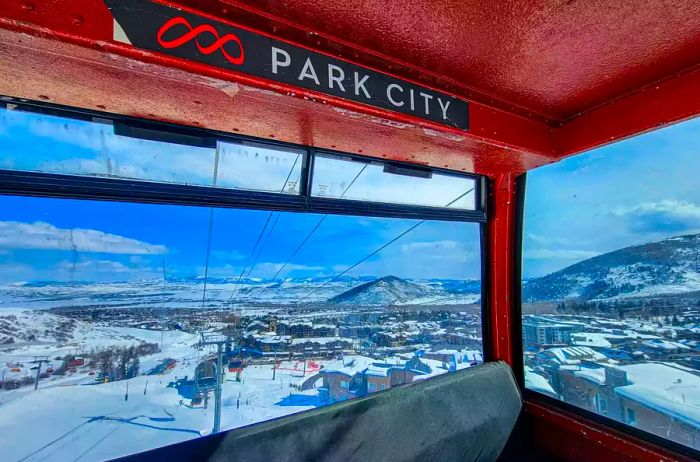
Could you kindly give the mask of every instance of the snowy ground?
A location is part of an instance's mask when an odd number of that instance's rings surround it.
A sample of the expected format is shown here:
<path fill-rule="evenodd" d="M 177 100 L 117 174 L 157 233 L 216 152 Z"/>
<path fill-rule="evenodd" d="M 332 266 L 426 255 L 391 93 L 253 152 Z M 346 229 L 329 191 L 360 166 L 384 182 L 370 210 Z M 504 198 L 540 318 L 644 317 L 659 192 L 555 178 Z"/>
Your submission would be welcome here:
<path fill-rule="evenodd" d="M 207 407 L 188 408 L 175 388 L 167 388 L 168 381 L 183 370 L 176 370 L 165 376 L 140 376 L 129 380 L 95 385 L 72 385 L 48 387 L 35 391 L 23 390 L 19 393 L 14 393 L 15 399 L 0 405 L 0 431 L 3 435 L 0 445 L 0 452 L 6 461 L 56 461 L 105 460 L 209 434 L 212 428 L 214 413 L 212 400 Z M 300 395 L 298 391 L 290 398 L 290 382 L 298 380 L 289 373 L 278 371 L 273 382 L 271 366 L 256 366 L 246 372 L 245 382 L 226 381 L 223 388 L 222 429 L 233 428 L 308 409 L 320 404 L 317 397 Z"/>
<path fill-rule="evenodd" d="M 0 392 L 0 452 L 3 461 L 85 461 L 109 459 L 208 434 L 212 431 L 214 411 L 212 398 L 207 407 L 189 407 L 190 400 L 182 397 L 169 383 L 186 375 L 192 377 L 198 361 L 208 354 L 193 347 L 198 337 L 182 332 L 165 332 L 162 352 L 141 358 L 142 373 L 162 362 L 163 358 L 174 358 L 178 365 L 163 375 L 143 375 L 127 380 L 98 384 L 87 368 L 81 368 L 74 374 L 41 380 L 38 391 L 31 386 Z M 300 392 L 290 386 L 305 380 L 300 364 L 289 361 L 281 364 L 273 379 L 272 365 L 253 365 L 245 369 L 242 382 L 236 382 L 233 374 L 228 374 L 223 387 L 222 429 L 230 429 L 312 408 L 322 404 L 315 390 Z M 42 344 L 26 345 L 0 352 L 0 360 L 4 366 L 9 363 L 28 363 L 36 355 L 56 356 L 82 349 L 110 345 L 128 345 L 143 341 L 160 343 L 160 332 L 127 328 L 94 327 L 80 332 L 70 344 Z M 306 377 L 316 374 L 318 367 L 308 367 Z"/>
<path fill-rule="evenodd" d="M 22 283 L 0 284 L 0 308 L 4 313 L 6 309 L 45 309 L 68 306 L 92 308 L 96 307 L 141 308 L 151 309 L 155 306 L 163 308 L 189 308 L 200 307 L 204 285 L 201 279 L 164 281 L 156 279 L 151 280 L 105 283 Z M 275 284 L 252 278 L 238 284 L 237 277 L 220 280 L 209 280 L 207 287 L 207 306 L 211 308 L 230 307 L 233 300 L 237 305 L 248 304 L 272 304 L 277 305 L 294 304 L 303 298 L 306 303 L 323 302 L 367 281 L 361 278 L 352 278 L 329 282 L 327 278 L 311 279 L 289 279 Z M 465 281 L 414 281 L 410 284 L 431 293 L 402 303 L 427 304 L 438 301 L 442 304 L 475 303 L 480 298 L 478 284 L 465 293 L 451 291 L 444 284 L 461 284 Z"/>

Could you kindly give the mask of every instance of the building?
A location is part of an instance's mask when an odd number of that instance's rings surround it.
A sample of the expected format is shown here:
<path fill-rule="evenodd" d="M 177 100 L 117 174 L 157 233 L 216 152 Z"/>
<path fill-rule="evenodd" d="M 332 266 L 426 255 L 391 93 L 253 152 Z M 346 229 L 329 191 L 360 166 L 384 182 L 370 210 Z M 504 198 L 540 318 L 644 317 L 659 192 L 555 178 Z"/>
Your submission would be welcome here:
<path fill-rule="evenodd" d="M 476 350 L 448 349 L 442 349 L 435 351 L 429 350 L 422 353 L 421 357 L 425 359 L 438 361 L 446 365 L 451 370 L 456 370 L 461 367 L 458 366 L 464 364 L 474 365 L 483 362 L 483 356 L 481 352 Z"/>
<path fill-rule="evenodd" d="M 261 334 L 250 334 L 244 338 L 244 344 L 249 347 L 264 352 L 262 353 L 282 352 L 286 352 L 289 344 L 291 340 L 291 336 L 280 335 L 276 335 L 270 332 L 266 332 Z"/>
<path fill-rule="evenodd" d="M 589 347 L 573 346 L 569 347 L 552 348 L 538 352 L 534 357 L 533 364 L 540 365 L 547 367 L 578 366 L 585 362 L 592 362 L 596 363 L 607 362 L 609 359 L 603 354 Z"/>
<path fill-rule="evenodd" d="M 644 341 L 639 346 L 639 350 L 643 352 L 653 359 L 666 359 L 671 355 L 676 355 L 685 353 L 689 353 L 693 350 L 690 347 L 678 342 L 658 338 Z"/>
<path fill-rule="evenodd" d="M 372 364 L 373 359 L 362 356 L 348 356 L 344 358 L 331 361 L 327 365 L 320 373 L 323 379 L 322 385 L 319 389 L 321 397 L 326 400 L 332 402 L 340 401 L 366 394 L 366 385 L 358 372 L 363 371 Z"/>
<path fill-rule="evenodd" d="M 353 340 L 349 338 L 335 337 L 313 337 L 309 338 L 292 338 L 287 348 L 293 355 L 311 357 L 327 357 L 353 351 Z"/>
<path fill-rule="evenodd" d="M 545 318 L 534 316 L 529 316 L 523 320 L 522 324 L 524 340 L 527 347 L 538 348 L 548 348 L 546 347 L 569 345 L 571 342 L 571 334 L 582 329 L 579 323 L 568 323 L 558 322 Z"/>
<path fill-rule="evenodd" d="M 615 365 L 586 363 L 577 366 L 567 365 L 549 368 L 549 372 L 552 376 L 552 387 L 561 397 L 563 401 L 600 414 L 638 428 L 681 443 L 696 449 L 700 449 L 700 377 L 680 366 L 667 363 L 650 362 L 625 365 Z"/>

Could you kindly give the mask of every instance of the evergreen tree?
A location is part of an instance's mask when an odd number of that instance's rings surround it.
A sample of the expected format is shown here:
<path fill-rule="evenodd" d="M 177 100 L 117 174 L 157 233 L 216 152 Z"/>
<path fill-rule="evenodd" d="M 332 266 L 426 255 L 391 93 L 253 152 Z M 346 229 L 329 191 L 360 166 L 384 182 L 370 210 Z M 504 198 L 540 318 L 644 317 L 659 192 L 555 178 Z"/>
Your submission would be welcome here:
<path fill-rule="evenodd" d="M 126 378 L 131 378 L 135 377 L 139 375 L 140 367 L 140 361 L 137 355 L 136 357 L 134 357 L 129 366 L 127 373 Z"/>

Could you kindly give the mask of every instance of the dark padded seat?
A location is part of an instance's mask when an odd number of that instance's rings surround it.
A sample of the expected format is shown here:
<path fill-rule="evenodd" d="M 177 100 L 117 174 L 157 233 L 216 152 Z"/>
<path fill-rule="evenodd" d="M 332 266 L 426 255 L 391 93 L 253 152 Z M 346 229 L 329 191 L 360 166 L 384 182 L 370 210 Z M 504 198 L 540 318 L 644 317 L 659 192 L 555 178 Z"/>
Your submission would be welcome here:
<path fill-rule="evenodd" d="M 397 387 L 361 398 L 166 447 L 129 457 L 123 460 L 212 461 L 241 461 L 250 462 L 297 461 L 495 461 L 505 446 L 521 410 L 522 400 L 511 370 L 505 363 L 493 362 L 409 385 Z"/>

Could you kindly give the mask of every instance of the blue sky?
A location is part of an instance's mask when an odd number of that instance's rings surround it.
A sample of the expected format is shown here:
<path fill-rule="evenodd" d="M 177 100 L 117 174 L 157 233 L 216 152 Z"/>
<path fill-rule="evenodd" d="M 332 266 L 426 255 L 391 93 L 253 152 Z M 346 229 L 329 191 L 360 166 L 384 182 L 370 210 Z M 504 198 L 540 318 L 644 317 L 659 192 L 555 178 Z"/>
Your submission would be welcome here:
<path fill-rule="evenodd" d="M 167 276 L 187 277 L 204 275 L 209 209 L 196 207 L 1 196 L 0 201 L 0 283 L 36 280 L 78 281 L 114 281 L 161 278 L 164 265 Z M 113 135 L 111 126 L 8 111 L 0 111 L 0 168 L 124 177 L 212 185 L 214 151 L 124 138 Z M 392 275 L 408 278 L 428 278 L 477 279 L 480 271 L 478 225 L 472 223 L 426 222 L 348 274 L 377 276 Z M 285 269 L 280 277 L 328 276 L 338 273 L 416 223 L 412 220 L 340 216 L 329 216 L 303 249 Z M 277 152 L 257 147 L 230 145 L 221 149 L 217 185 L 296 192 L 301 164 L 295 152 Z M 216 209 L 214 213 L 209 276 L 236 278 L 247 261 L 254 244 L 269 215 L 267 211 Z M 277 221 L 251 274 L 255 277 L 271 277 L 322 216 L 311 214 L 275 213 L 270 222 Z M 329 186 L 348 184 L 359 166 L 337 173 L 348 177 L 329 179 Z M 440 203 L 453 196 L 455 184 L 436 189 Z M 392 194 L 392 188 L 376 184 L 377 190 Z"/>
<path fill-rule="evenodd" d="M 693 119 L 599 148 L 529 172 L 527 182 L 523 252 L 523 277 L 541 276 L 602 253 L 629 246 L 656 241 L 673 236 L 700 232 L 700 119 Z"/>

